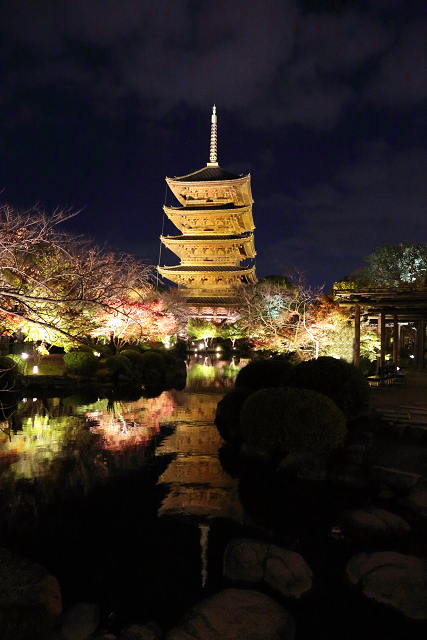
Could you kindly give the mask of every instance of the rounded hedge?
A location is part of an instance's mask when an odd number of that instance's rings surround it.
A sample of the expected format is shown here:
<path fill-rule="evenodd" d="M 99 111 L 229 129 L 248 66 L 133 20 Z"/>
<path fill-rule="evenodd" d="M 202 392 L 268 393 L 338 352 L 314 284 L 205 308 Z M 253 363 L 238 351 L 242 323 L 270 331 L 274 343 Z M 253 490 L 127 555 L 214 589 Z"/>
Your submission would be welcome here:
<path fill-rule="evenodd" d="M 235 387 L 248 387 L 257 390 L 263 388 L 278 387 L 284 374 L 294 367 L 288 360 L 270 358 L 266 360 L 256 360 L 250 362 L 240 370 L 236 378 Z"/>
<path fill-rule="evenodd" d="M 285 374 L 282 379 L 282 385 L 286 387 L 293 387 L 314 390 L 331 398 L 349 420 L 368 414 L 370 407 L 371 391 L 368 382 L 361 371 L 356 367 L 348 362 L 324 355 L 316 360 L 310 360 L 299 363 Z"/>
<path fill-rule="evenodd" d="M 64 363 L 69 371 L 73 374 L 80 376 L 89 377 L 93 376 L 97 373 L 99 365 L 99 359 L 92 352 L 84 351 L 74 351 L 64 354 L 63 359 Z"/>
<path fill-rule="evenodd" d="M 121 351 L 119 355 L 124 356 L 129 360 L 131 368 L 132 373 L 138 378 L 142 378 L 144 370 L 144 362 L 143 355 L 138 351 L 134 349 L 126 349 Z"/>
<path fill-rule="evenodd" d="M 243 405 L 247 398 L 254 392 L 253 389 L 245 387 L 235 387 L 228 392 L 219 402 L 217 406 L 214 422 L 222 438 L 227 441 L 234 444 L 240 442 L 240 413 Z"/>
<path fill-rule="evenodd" d="M 258 390 L 247 398 L 242 407 L 240 414 L 240 436 L 249 449 L 271 457 L 276 452 L 286 454 L 294 450 L 303 450 L 325 455 L 337 448 L 343 441 L 346 434 L 346 423 L 345 416 L 335 404 L 325 396 L 312 390 L 279 387 Z"/>
<path fill-rule="evenodd" d="M 119 374 L 126 375 L 131 375 L 132 367 L 130 359 L 126 355 L 120 354 L 118 355 L 110 356 L 106 359 L 105 363 L 109 371 L 112 375 L 117 377 Z"/>

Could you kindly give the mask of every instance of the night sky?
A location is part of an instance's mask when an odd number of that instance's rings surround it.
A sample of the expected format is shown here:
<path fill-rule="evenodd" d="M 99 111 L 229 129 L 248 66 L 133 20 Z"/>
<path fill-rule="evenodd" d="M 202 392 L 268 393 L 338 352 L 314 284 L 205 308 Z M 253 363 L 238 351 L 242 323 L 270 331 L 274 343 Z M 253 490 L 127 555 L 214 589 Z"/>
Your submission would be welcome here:
<path fill-rule="evenodd" d="M 209 159 L 210 114 L 214 102 L 218 113 L 218 164 L 235 173 L 252 173 L 257 276 L 281 273 L 287 265 L 305 270 L 309 283 L 329 285 L 364 265 L 364 258 L 385 243 L 427 243 L 426 118 L 427 80 L 427 2 L 421 0 L 21 0 L 4 0 L 0 3 L 2 86 L 0 97 L 0 201 L 22 209 L 38 204 L 51 212 L 57 207 L 83 211 L 67 225 L 67 229 L 157 264 L 165 194 L 165 176 L 182 176 L 204 167 Z M 178 258 L 164 249 L 161 264 L 178 264 Z M 180 233 L 167 220 L 164 234 Z M 166 204 L 177 204 L 169 191 Z"/>

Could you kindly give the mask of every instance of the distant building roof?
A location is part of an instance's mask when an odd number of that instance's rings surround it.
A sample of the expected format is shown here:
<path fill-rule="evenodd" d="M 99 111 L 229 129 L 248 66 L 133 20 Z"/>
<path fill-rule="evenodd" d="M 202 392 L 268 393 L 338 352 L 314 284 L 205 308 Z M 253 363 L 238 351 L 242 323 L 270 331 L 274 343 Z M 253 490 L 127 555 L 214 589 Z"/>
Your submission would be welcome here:
<path fill-rule="evenodd" d="M 244 174 L 238 175 L 227 171 L 218 166 L 216 167 L 210 167 L 208 166 L 185 176 L 175 177 L 171 180 L 175 181 L 190 182 L 212 181 L 235 180 L 245 177 Z"/>

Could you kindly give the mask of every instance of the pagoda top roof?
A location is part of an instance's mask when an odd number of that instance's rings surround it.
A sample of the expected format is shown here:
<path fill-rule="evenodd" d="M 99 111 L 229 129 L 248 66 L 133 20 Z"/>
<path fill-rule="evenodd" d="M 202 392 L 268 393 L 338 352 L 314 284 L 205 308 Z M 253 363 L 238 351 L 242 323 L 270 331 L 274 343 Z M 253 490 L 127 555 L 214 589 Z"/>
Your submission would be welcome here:
<path fill-rule="evenodd" d="M 175 182 L 199 182 L 222 181 L 231 181 L 247 177 L 250 174 L 240 174 L 240 175 L 229 172 L 223 169 L 219 166 L 207 166 L 199 170 L 184 176 L 169 178 L 167 180 Z"/>

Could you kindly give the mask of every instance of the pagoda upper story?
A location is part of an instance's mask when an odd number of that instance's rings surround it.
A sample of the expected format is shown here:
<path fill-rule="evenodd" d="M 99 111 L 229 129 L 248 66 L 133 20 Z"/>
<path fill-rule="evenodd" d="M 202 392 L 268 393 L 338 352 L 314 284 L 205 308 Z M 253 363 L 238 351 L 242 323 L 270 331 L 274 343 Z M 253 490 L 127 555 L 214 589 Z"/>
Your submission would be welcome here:
<path fill-rule="evenodd" d="M 237 175 L 221 169 L 217 161 L 217 123 L 216 110 L 214 105 L 211 123 L 211 137 L 210 160 L 206 167 L 185 176 L 166 179 L 167 184 L 182 206 L 165 206 L 164 210 L 169 219 L 182 232 L 181 236 L 161 236 L 161 242 L 181 259 L 181 264 L 170 267 L 158 267 L 159 273 L 186 290 L 188 303 L 199 305 L 232 304 L 236 294 L 236 286 L 255 281 L 255 266 L 241 266 L 242 261 L 254 259 L 256 254 L 254 246 L 252 207 L 253 202 L 250 184 L 250 175 Z"/>

